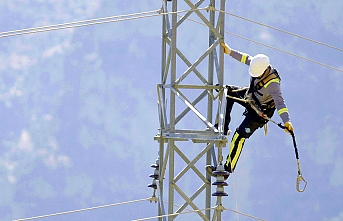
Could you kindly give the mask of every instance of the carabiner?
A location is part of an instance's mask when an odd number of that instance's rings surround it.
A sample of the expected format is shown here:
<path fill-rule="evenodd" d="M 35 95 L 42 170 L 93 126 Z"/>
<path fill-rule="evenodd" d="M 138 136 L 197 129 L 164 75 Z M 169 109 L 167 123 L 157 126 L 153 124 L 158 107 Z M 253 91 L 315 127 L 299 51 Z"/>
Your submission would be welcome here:
<path fill-rule="evenodd" d="M 304 192 L 304 191 L 306 187 L 307 183 L 303 177 L 302 178 L 302 174 L 300 168 L 300 163 L 298 159 L 296 160 L 298 169 L 298 174 L 296 182 L 296 188 L 298 192 Z M 303 181 L 305 184 L 302 190 L 301 188 L 300 190 L 299 186 L 301 181 Z"/>
<path fill-rule="evenodd" d="M 296 188 L 298 192 L 304 192 L 305 189 L 307 185 L 307 183 L 303 177 L 302 176 L 300 172 L 300 171 L 298 172 L 300 173 L 297 177 L 296 184 Z M 300 186 L 300 183 L 302 180 L 305 184 L 303 188 L 301 190 L 299 186 Z"/>

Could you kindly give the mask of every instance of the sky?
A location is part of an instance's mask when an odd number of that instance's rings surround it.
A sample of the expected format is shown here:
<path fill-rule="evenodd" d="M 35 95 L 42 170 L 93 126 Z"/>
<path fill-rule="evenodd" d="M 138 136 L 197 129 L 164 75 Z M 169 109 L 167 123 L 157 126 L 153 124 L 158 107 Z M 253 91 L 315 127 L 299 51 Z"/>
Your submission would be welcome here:
<path fill-rule="evenodd" d="M 149 176 L 154 170 L 149 166 L 157 161 L 159 145 L 154 139 L 159 127 L 156 85 L 160 83 L 162 54 L 162 16 L 18 36 L 0 38 L 0 111 L 1 115 L 0 140 L 0 221 L 11 220 L 148 198 L 152 196 L 152 189 L 146 186 L 153 181 Z M 253 55 L 263 53 L 269 56 L 272 64 L 281 74 L 281 87 L 295 131 L 299 152 L 302 173 L 308 184 L 304 193 L 298 193 L 295 188 L 297 170 L 292 139 L 275 125 L 269 123 L 269 135 L 264 137 L 262 128 L 247 140 L 235 171 L 228 180 L 229 186 L 225 188 L 229 196 L 223 198 L 223 207 L 238 211 L 266 220 L 298 220 L 343 221 L 343 192 L 342 109 L 343 73 L 226 33 L 224 41 L 234 49 Z M 343 49 L 343 2 L 330 0 L 251 1 L 226 1 L 226 11 L 265 24 Z M 155 10 L 161 7 L 162 1 L 58 0 L 9 0 L 0 2 L 0 32 Z M 297 55 L 343 70 L 343 52 L 264 27 L 226 14 L 225 21 L 225 30 Z M 47 218 L 45 220 L 133 220 L 157 215 L 157 204 L 146 201 Z M 178 46 L 191 62 L 195 62 L 208 46 L 208 29 L 188 21 L 178 28 Z M 245 86 L 249 83 L 248 67 L 226 56 L 225 60 L 224 83 Z M 193 173 L 182 179 L 179 184 L 186 193 L 194 193 L 200 184 Z M 178 144 L 182 152 L 190 156 L 196 156 L 205 146 L 189 142 Z M 233 111 L 230 129 L 234 130 L 241 123 L 243 108 L 236 106 Z M 223 211 L 223 220 L 250 220 L 254 219 L 227 211 Z M 179 124 L 184 129 L 200 125 L 193 120 L 186 119 Z M 180 170 L 187 165 L 176 157 L 175 170 Z M 185 64 L 178 62 L 178 76 L 185 72 Z M 198 216 L 190 214 L 177 219 L 199 220 Z M 205 160 L 197 162 L 198 169 L 205 173 Z M 179 1 L 179 10 L 188 9 L 183 1 Z M 206 75 L 206 63 L 198 67 Z M 276 114 L 273 119 L 280 123 L 280 118 Z M 228 148 L 223 148 L 224 155 L 228 154 Z M 210 3 L 206 1 L 200 7 L 205 7 Z M 175 203 L 183 203 L 177 197 Z"/>

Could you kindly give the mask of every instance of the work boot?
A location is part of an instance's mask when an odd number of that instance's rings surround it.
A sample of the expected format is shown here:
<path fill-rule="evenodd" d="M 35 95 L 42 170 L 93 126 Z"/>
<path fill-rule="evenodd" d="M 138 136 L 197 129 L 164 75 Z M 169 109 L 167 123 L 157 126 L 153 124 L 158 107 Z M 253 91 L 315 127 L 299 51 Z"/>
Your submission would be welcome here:
<path fill-rule="evenodd" d="M 215 177 L 217 176 L 212 173 L 218 169 L 216 167 L 211 165 L 207 165 L 206 168 L 206 172 L 212 176 Z M 224 176 L 224 180 L 227 180 L 230 174 L 226 175 L 222 175 Z"/>

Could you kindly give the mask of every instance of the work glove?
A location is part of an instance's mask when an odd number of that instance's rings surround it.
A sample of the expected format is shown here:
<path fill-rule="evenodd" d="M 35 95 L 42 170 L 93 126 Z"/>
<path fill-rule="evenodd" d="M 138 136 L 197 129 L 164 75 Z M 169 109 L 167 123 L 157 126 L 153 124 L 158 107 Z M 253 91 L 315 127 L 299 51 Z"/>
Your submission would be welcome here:
<path fill-rule="evenodd" d="M 284 124 L 285 130 L 284 128 L 285 132 L 286 132 L 290 134 L 289 130 L 290 131 L 292 131 L 293 133 L 294 129 L 291 122 L 289 121 Z"/>
<path fill-rule="evenodd" d="M 224 53 L 226 54 L 230 54 L 231 53 L 231 49 L 227 44 L 222 42 L 222 43 L 219 44 L 224 48 Z"/>

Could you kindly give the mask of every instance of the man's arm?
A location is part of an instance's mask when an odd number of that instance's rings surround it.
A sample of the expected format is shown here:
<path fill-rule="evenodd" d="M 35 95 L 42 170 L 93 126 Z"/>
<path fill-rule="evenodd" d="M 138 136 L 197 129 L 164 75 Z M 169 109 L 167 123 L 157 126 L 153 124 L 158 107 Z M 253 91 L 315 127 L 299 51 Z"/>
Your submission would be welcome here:
<path fill-rule="evenodd" d="M 272 97 L 275 103 L 276 108 L 278 113 L 284 124 L 285 130 L 285 132 L 290 133 L 289 131 L 294 131 L 293 125 L 292 124 L 290 120 L 290 115 L 289 117 L 288 109 L 283 99 L 280 87 L 280 83 L 278 82 L 271 82 L 267 87 L 267 88 L 269 91 L 269 93 Z"/>
<path fill-rule="evenodd" d="M 276 108 L 279 115 L 283 122 L 284 123 L 288 122 L 290 121 L 290 117 L 288 111 L 288 109 L 282 96 L 282 95 L 279 82 L 272 82 L 265 88 L 269 91 L 268 92 L 272 97 L 275 103 Z"/>
<path fill-rule="evenodd" d="M 243 63 L 249 66 L 250 66 L 251 58 L 252 57 L 248 54 L 241 52 L 232 49 L 229 55 L 238 61 Z"/>
<path fill-rule="evenodd" d="M 237 50 L 232 49 L 225 43 L 221 43 L 221 45 L 224 49 L 224 53 L 228 54 L 232 57 L 238 61 L 248 65 L 249 66 L 250 66 L 251 56 L 249 54 L 237 51 Z"/>

